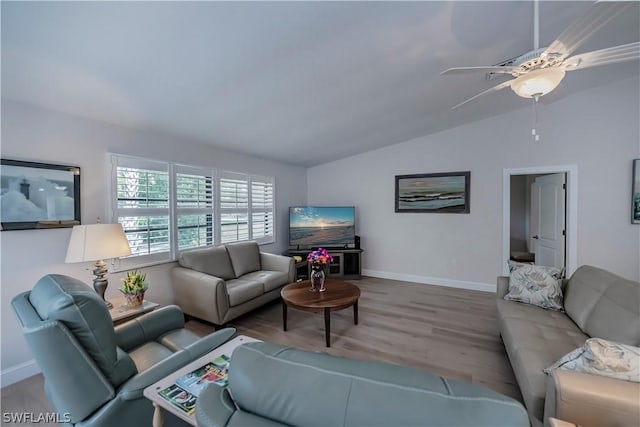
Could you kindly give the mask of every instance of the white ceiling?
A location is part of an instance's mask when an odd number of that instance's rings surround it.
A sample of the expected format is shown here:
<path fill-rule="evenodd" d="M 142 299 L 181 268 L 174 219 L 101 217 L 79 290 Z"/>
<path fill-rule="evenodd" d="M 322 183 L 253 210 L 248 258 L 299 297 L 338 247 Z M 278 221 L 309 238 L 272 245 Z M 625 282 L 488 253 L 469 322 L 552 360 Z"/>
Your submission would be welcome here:
<path fill-rule="evenodd" d="M 432 2 L 2 2 L 2 97 L 125 126 L 171 133 L 241 152 L 303 166 L 311 166 L 410 139 L 531 105 L 507 89 L 451 112 L 450 107 L 498 83 L 477 75 L 439 76 L 440 71 L 453 66 L 492 65 L 533 49 L 533 7 L 531 2 Z M 559 88 L 542 100 L 548 102 L 608 81 L 640 75 L 639 61 L 570 72 Z M 540 44 L 544 47 L 590 6 L 592 2 L 540 2 Z M 636 3 L 632 12 L 618 18 L 575 53 L 640 40 L 640 3 Z"/>

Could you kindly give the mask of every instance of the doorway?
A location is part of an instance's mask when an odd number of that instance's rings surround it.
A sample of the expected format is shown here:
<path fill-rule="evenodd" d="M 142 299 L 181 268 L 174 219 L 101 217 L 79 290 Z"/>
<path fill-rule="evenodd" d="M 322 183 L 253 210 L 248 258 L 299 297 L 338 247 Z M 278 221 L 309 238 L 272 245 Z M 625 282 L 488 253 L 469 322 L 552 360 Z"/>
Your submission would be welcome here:
<path fill-rule="evenodd" d="M 564 267 L 568 277 L 577 267 L 577 165 L 538 167 L 519 169 L 504 169 L 503 181 L 503 274 L 508 275 L 508 267 L 507 260 L 512 259 L 525 262 L 533 262 L 537 264 Z"/>

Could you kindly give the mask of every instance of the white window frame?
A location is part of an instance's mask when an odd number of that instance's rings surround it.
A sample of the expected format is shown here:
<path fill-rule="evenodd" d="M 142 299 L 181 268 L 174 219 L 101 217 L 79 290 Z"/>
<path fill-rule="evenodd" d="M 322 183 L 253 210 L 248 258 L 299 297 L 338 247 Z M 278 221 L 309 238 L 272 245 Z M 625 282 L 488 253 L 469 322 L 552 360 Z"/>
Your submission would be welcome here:
<path fill-rule="evenodd" d="M 276 193 L 275 177 L 248 174 L 193 166 L 118 154 L 111 154 L 110 201 L 112 221 L 117 223 L 118 217 L 125 216 L 125 212 L 131 212 L 130 216 L 157 214 L 161 210 L 165 211 L 169 217 L 169 251 L 150 255 L 132 256 L 119 260 L 115 271 L 121 271 L 175 261 L 183 250 L 196 249 L 192 248 L 180 250 L 178 246 L 178 217 L 182 214 L 206 214 L 211 213 L 213 218 L 213 238 L 212 245 L 222 245 L 222 233 L 221 216 L 226 213 L 230 214 L 239 213 L 247 216 L 248 240 L 255 240 L 259 245 L 275 243 L 276 229 L 275 209 L 276 205 Z M 168 172 L 169 192 L 169 198 L 168 209 L 158 208 L 128 210 L 124 208 L 118 208 L 117 193 L 117 166 L 164 171 Z M 214 193 L 212 209 L 202 208 L 179 208 L 177 200 L 177 177 L 180 173 L 184 174 L 208 176 L 212 177 Z M 248 199 L 246 207 L 221 208 L 221 188 L 220 183 L 223 178 L 244 180 L 247 184 Z M 252 187 L 254 182 L 265 183 L 270 183 L 272 187 L 272 200 L 271 207 L 253 207 L 252 200 Z M 273 222 L 271 226 L 271 233 L 257 239 L 253 239 L 253 214 L 262 212 L 271 212 Z"/>

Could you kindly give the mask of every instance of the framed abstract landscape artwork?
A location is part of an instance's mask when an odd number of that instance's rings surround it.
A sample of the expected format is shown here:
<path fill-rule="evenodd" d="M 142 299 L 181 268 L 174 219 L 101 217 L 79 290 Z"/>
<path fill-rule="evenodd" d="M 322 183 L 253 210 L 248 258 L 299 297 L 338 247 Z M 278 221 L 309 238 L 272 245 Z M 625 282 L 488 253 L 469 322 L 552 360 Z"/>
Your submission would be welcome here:
<path fill-rule="evenodd" d="M 636 224 L 640 224 L 640 159 L 634 159 L 633 162 L 633 171 L 632 194 L 632 223 Z"/>
<path fill-rule="evenodd" d="M 395 212 L 401 213 L 408 212 L 453 213 L 470 213 L 470 171 L 464 172 L 435 173 L 427 174 L 399 175 L 395 177 Z"/>

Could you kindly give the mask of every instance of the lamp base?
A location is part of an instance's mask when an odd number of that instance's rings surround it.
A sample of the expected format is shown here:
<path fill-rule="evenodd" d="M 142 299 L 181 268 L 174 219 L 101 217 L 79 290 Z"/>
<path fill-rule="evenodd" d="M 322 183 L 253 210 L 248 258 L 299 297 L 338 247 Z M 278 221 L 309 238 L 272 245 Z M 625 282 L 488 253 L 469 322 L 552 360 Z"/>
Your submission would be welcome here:
<path fill-rule="evenodd" d="M 108 285 L 108 279 L 105 277 L 108 271 L 106 267 L 106 263 L 102 260 L 98 260 L 94 265 L 93 274 L 96 276 L 93 280 L 93 286 L 95 291 L 100 295 L 108 309 L 110 310 L 113 308 L 113 304 L 105 299 L 105 295 L 104 295 Z"/>

